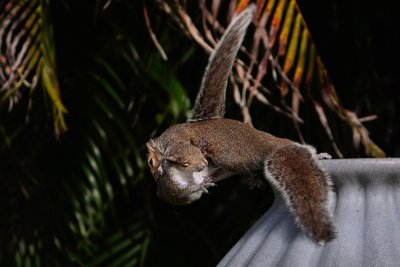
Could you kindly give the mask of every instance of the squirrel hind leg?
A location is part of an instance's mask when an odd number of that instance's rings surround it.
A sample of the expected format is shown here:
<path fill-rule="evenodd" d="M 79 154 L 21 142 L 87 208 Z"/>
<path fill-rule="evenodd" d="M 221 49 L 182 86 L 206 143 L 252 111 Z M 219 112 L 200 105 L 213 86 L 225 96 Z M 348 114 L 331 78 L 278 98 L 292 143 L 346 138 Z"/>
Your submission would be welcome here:
<path fill-rule="evenodd" d="M 329 175 L 319 166 L 317 160 L 318 158 L 314 148 L 310 146 L 294 143 L 285 146 L 270 154 L 265 162 L 264 169 L 266 178 L 271 184 L 283 197 L 289 209 L 294 216 L 298 226 L 317 240 L 318 244 L 322 245 L 334 239 L 336 235 L 333 224 L 331 222 L 327 207 L 331 193 L 331 183 Z"/>

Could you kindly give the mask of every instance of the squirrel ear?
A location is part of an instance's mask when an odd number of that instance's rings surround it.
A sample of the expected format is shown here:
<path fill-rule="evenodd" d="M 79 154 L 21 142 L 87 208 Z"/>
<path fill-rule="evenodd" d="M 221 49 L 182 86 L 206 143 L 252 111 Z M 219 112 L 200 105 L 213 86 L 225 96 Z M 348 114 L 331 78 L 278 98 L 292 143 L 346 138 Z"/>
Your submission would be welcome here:
<path fill-rule="evenodd" d="M 201 84 L 197 97 L 192 110 L 192 116 L 188 121 L 194 121 L 219 117 L 223 117 L 224 113 L 225 100 L 227 81 L 240 47 L 244 38 L 247 29 L 252 20 L 256 8 L 254 4 L 250 4 L 247 8 L 234 18 L 227 28 L 221 39 L 212 53 L 209 59 Z"/>
<path fill-rule="evenodd" d="M 155 150 L 157 147 L 157 142 L 156 142 L 152 139 L 150 139 L 146 144 L 149 151 L 155 151 Z"/>
<path fill-rule="evenodd" d="M 176 156 L 172 155 L 171 155 L 167 157 L 167 160 L 175 162 L 179 161 L 178 160 L 178 158 Z"/>

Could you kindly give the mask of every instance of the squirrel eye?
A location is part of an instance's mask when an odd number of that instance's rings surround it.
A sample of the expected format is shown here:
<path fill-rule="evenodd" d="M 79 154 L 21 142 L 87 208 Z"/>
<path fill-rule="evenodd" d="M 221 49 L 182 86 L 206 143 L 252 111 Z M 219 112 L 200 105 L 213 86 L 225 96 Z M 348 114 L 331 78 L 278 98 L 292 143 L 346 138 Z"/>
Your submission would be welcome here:
<path fill-rule="evenodd" d="M 149 159 L 148 162 L 148 163 L 152 168 L 153 164 L 153 159 Z"/>
<path fill-rule="evenodd" d="M 181 164 L 185 167 L 188 167 L 190 165 L 189 162 L 184 162 Z"/>

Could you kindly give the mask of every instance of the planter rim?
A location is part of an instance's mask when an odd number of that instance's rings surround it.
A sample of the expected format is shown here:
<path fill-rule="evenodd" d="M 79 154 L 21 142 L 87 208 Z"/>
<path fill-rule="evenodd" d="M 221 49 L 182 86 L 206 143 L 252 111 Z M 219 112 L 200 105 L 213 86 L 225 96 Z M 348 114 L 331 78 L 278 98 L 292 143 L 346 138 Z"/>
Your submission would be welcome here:
<path fill-rule="evenodd" d="M 348 173 L 355 173 L 353 172 L 362 173 L 378 173 L 376 172 L 391 173 L 400 172 L 400 158 L 352 158 L 350 159 L 338 159 L 322 160 L 321 164 L 331 175 L 335 176 L 338 174 L 342 175 Z"/>
<path fill-rule="evenodd" d="M 399 266 L 400 258 L 400 232 L 396 231 L 400 217 L 400 158 L 385 158 L 381 159 L 367 158 L 360 158 L 356 159 L 344 159 L 322 160 L 318 163 L 331 175 L 334 189 L 333 198 L 327 207 L 333 214 L 332 218 L 338 234 L 337 238 L 323 247 L 319 246 L 305 235 L 297 226 L 282 197 L 278 193 L 272 206 L 247 232 L 220 262 L 217 267 L 240 266 L 257 267 L 268 266 Z"/>

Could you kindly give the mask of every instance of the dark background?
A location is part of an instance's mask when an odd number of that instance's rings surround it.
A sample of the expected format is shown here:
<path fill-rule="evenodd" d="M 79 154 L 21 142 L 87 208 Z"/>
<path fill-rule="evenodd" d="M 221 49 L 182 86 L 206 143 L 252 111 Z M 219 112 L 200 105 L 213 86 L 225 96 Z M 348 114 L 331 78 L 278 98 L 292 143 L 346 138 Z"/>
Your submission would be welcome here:
<path fill-rule="evenodd" d="M 50 102 L 38 88 L 32 96 L 33 103 L 29 121 L 25 122 L 29 95 L 27 91 L 12 112 L 8 112 L 6 105 L 1 106 L 0 183 L 2 210 L 0 221 L 0 266 L 26 265 L 23 260 L 40 258 L 38 266 L 132 266 L 141 264 L 147 266 L 214 266 L 247 230 L 271 205 L 273 194 L 270 187 L 251 189 L 238 177 L 223 182 L 200 200 L 189 207 L 173 207 L 156 198 L 156 187 L 146 167 L 146 143 L 149 138 L 160 135 L 168 126 L 184 121 L 197 92 L 208 55 L 182 33 L 180 28 L 151 1 L 114 0 L 106 10 L 102 9 L 104 2 L 92 1 L 65 0 L 51 2 L 51 17 L 53 24 L 58 76 L 64 103 L 68 110 L 66 120 L 69 130 L 56 139 L 54 135 Z M 376 114 L 379 119 L 366 123 L 372 139 L 391 157 L 400 157 L 399 124 L 399 97 L 398 52 L 400 45 L 398 24 L 399 18 L 394 2 L 368 3 L 360 0 L 338 1 L 298 1 L 314 41 L 344 106 L 361 116 Z M 260 105 L 255 105 L 251 112 L 256 127 L 283 137 L 297 138 L 291 122 Z M 346 157 L 364 157 L 363 148 L 353 149 L 350 129 L 338 119 L 334 113 L 328 115 L 339 145 Z M 320 151 L 332 151 L 315 116 L 306 119 L 303 127 L 306 141 L 316 146 Z M 162 61 L 149 36 L 143 17 L 143 4 L 147 6 L 153 29 L 169 58 L 168 62 Z M 228 92 L 227 105 L 227 117 L 242 120 L 239 110 Z M 87 235 L 74 231 L 72 225 L 80 225 L 76 213 L 89 219 L 82 224 L 94 231 Z M 199 23 L 197 4 L 187 0 L 187 5 L 195 23 Z M 35 248 L 35 253 L 30 254 L 16 240 L 21 240 Z M 89 197 L 96 191 L 101 204 Z M 17 255 L 25 255 L 18 265 Z"/>
<path fill-rule="evenodd" d="M 367 124 L 373 139 L 390 157 L 399 157 L 399 103 L 400 97 L 398 89 L 399 85 L 398 67 L 400 38 L 399 33 L 399 18 L 396 14 L 394 1 L 384 1 L 377 5 L 369 1 L 351 0 L 353 1 L 297 1 L 300 7 L 318 49 L 322 57 L 339 96 L 345 107 L 355 111 L 359 114 L 378 114 L 378 120 Z"/>

